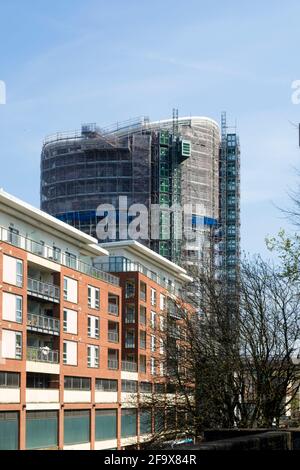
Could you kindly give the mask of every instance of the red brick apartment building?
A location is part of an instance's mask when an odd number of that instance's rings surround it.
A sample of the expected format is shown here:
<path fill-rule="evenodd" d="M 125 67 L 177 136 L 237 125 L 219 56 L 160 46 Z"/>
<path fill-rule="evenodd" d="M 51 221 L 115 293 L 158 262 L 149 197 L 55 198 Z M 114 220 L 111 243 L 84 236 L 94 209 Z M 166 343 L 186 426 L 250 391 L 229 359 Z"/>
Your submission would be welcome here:
<path fill-rule="evenodd" d="M 130 446 L 137 447 L 151 435 L 154 423 L 153 414 L 140 408 L 142 393 L 151 393 L 154 380 L 163 380 L 165 372 L 160 356 L 163 352 L 155 331 L 163 327 L 168 298 L 176 293 L 189 278 L 184 270 L 135 241 L 117 242 L 99 246 L 97 240 L 44 213 L 0 190 L 0 449 L 57 449 L 84 450 L 120 449 Z"/>

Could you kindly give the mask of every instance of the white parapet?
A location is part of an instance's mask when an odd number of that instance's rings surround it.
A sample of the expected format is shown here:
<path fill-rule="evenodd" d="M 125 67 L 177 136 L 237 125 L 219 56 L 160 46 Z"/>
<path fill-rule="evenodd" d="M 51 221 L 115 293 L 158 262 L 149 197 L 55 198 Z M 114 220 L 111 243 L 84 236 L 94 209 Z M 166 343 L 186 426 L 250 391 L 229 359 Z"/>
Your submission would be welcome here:
<path fill-rule="evenodd" d="M 117 403 L 118 401 L 118 396 L 117 392 L 106 392 L 96 391 L 95 394 L 95 402 L 98 403 Z"/>
<path fill-rule="evenodd" d="M 117 439 L 111 439 L 113 440 L 100 441 L 96 441 L 95 444 L 95 450 L 115 449 L 117 448 Z"/>
<path fill-rule="evenodd" d="M 20 389 L 18 388 L 0 388 L 0 403 L 20 403 Z"/>
<path fill-rule="evenodd" d="M 91 393 L 90 391 L 70 390 L 65 390 L 64 393 L 64 402 L 67 403 L 90 403 L 91 401 Z"/>
<path fill-rule="evenodd" d="M 54 374 L 60 374 L 60 368 L 59 364 L 55 364 L 43 362 L 39 362 L 27 361 L 26 364 L 26 371 L 29 372 L 41 373 Z"/>
<path fill-rule="evenodd" d="M 55 389 L 26 389 L 26 403 L 59 403 L 59 390 Z"/>
<path fill-rule="evenodd" d="M 89 444 L 91 443 L 81 443 L 83 444 L 69 445 L 64 446 L 64 450 L 90 450 L 91 445 Z"/>
<path fill-rule="evenodd" d="M 137 436 L 132 436 L 134 437 L 122 438 L 121 441 L 121 447 L 129 446 L 134 445 L 136 444 L 138 440 Z"/>
<path fill-rule="evenodd" d="M 122 394 L 121 392 L 121 402 L 122 408 L 136 408 L 138 404 L 138 394 L 136 393 L 127 393 L 123 392 Z"/>

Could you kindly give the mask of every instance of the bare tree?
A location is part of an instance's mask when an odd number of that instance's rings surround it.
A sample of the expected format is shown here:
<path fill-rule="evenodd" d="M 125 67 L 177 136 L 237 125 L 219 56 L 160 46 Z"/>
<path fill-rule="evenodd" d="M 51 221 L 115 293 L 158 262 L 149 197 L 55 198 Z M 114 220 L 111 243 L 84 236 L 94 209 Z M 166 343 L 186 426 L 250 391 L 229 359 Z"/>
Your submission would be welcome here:
<path fill-rule="evenodd" d="M 226 282 L 218 278 L 212 268 L 193 273 L 194 282 L 186 292 L 184 301 L 171 299 L 168 310 L 168 320 L 166 330 L 156 333 L 164 347 L 164 369 L 168 376 L 167 383 L 160 377 L 154 393 L 141 405 L 154 410 L 156 427 L 152 443 L 181 436 L 185 433 L 191 436 L 200 436 L 202 431 L 207 428 L 266 427 L 277 425 L 294 398 L 299 388 L 297 357 L 297 343 L 300 325 L 298 284 L 282 274 L 280 269 L 258 257 L 250 260 L 245 259 L 241 266 L 240 282 L 235 291 Z M 233 297 L 234 291 L 239 294 Z"/>

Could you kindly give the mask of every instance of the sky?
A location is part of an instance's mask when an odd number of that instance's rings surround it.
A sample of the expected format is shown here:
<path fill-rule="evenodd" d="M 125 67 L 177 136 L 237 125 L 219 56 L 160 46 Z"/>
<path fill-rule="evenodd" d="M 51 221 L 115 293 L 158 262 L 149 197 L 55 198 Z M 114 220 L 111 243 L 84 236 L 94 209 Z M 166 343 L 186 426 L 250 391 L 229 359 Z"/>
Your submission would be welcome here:
<path fill-rule="evenodd" d="M 247 252 L 266 254 L 265 236 L 276 234 L 281 227 L 294 231 L 277 207 L 290 207 L 288 192 L 297 187 L 298 179 L 295 169 L 300 169 L 297 125 L 300 120 L 300 104 L 292 104 L 292 82 L 300 80 L 299 51 L 300 31 L 299 27 L 300 7 L 298 0 L 271 0 L 244 2 L 237 0 L 217 0 L 210 2 L 199 0 L 153 0 L 149 2 L 133 0 L 0 0 L 0 79 L 6 83 L 6 105 L 0 105 L 0 187 L 34 205 L 39 207 L 39 188 L 40 154 L 44 136 L 58 131 L 79 129 L 82 123 L 95 122 L 101 126 L 143 115 L 155 120 L 172 117 L 172 108 L 178 108 L 180 116 L 204 115 L 220 121 L 221 112 L 226 110 L 228 124 L 237 126 L 241 144 L 241 213 L 242 249 Z"/>

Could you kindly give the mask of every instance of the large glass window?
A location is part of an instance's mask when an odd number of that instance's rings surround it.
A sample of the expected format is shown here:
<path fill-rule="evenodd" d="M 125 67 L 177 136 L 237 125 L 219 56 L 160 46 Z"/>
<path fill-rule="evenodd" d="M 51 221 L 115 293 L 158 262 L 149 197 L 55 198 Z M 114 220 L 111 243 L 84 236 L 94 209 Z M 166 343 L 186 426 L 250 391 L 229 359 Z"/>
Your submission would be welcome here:
<path fill-rule="evenodd" d="M 64 381 L 64 388 L 70 390 L 81 390 L 90 391 L 91 389 L 91 379 L 89 378 L 79 377 L 65 376 Z"/>
<path fill-rule="evenodd" d="M 138 382 L 137 381 L 127 380 L 122 380 L 122 392 L 133 393 L 137 393 Z"/>
<path fill-rule="evenodd" d="M 0 450 L 18 450 L 19 446 L 19 412 L 0 412 Z"/>
<path fill-rule="evenodd" d="M 122 409 L 121 414 L 121 434 L 123 438 L 126 437 L 136 436 L 137 434 L 137 410 L 135 409 Z"/>
<path fill-rule="evenodd" d="M 87 410 L 66 410 L 64 413 L 64 444 L 67 445 L 86 443 L 90 441 L 90 412 Z"/>
<path fill-rule="evenodd" d="M 0 388 L 19 388 L 20 386 L 20 375 L 19 373 L 7 372 L 0 372 Z"/>
<path fill-rule="evenodd" d="M 96 410 L 96 425 L 95 440 L 97 441 L 113 439 L 117 439 L 117 410 L 113 409 L 104 409 L 102 410 Z"/>
<path fill-rule="evenodd" d="M 55 411 L 27 411 L 26 414 L 26 449 L 37 449 L 56 448 L 58 445 L 58 413 Z"/>
<path fill-rule="evenodd" d="M 140 434 L 148 434 L 152 432 L 152 415 L 151 410 L 140 410 Z"/>
<path fill-rule="evenodd" d="M 96 379 L 96 389 L 97 391 L 112 392 L 117 392 L 118 390 L 118 382 L 117 380 L 105 379 Z"/>

